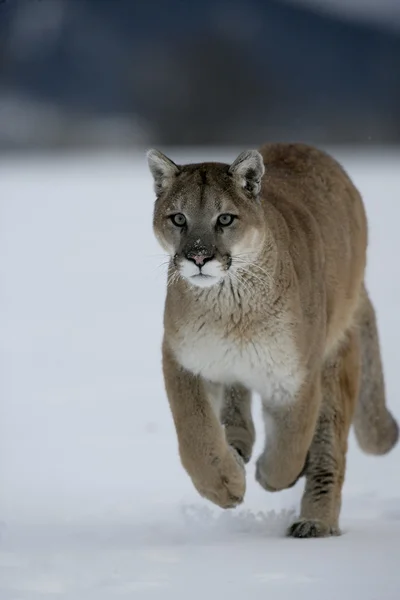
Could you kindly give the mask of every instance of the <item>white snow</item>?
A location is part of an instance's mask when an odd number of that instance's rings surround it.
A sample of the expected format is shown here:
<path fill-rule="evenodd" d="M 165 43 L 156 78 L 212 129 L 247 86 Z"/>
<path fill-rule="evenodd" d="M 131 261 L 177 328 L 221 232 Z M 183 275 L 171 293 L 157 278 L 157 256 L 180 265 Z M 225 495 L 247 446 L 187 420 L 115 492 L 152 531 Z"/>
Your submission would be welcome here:
<path fill-rule="evenodd" d="M 0 168 L 0 569 L 0 600 L 188 599 L 211 598 L 287 599 L 396 600 L 400 597 L 400 447 L 383 459 L 363 455 L 351 438 L 342 514 L 343 537 L 320 540 L 291 540 L 282 535 L 298 507 L 303 484 L 276 495 L 267 493 L 254 481 L 254 460 L 248 467 L 248 489 L 245 503 L 234 511 L 225 512 L 199 498 L 179 462 L 174 431 L 161 376 L 160 347 L 166 270 L 165 259 L 152 233 L 153 187 L 144 155 L 54 157 L 1 159 Z M 389 404 L 400 418 L 400 387 L 398 378 L 400 324 L 399 239 L 400 152 L 369 152 L 336 153 L 362 190 L 370 219 L 369 286 L 378 311 Z M 234 159 L 235 151 L 180 153 L 176 160 Z M 255 402 L 258 436 L 255 459 L 263 444 L 260 408 Z"/>

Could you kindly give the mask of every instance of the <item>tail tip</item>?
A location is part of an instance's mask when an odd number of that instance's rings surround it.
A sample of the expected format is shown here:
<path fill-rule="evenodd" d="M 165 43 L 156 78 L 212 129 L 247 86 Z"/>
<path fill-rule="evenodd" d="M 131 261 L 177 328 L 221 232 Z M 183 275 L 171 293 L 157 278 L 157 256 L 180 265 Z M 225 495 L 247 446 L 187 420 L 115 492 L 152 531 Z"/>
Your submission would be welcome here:
<path fill-rule="evenodd" d="M 360 446 L 363 451 L 368 454 L 378 455 L 384 455 L 390 452 L 398 443 L 400 435 L 400 429 L 398 424 L 394 417 L 387 411 L 387 418 L 384 426 L 374 427 L 356 427 L 356 436 Z"/>

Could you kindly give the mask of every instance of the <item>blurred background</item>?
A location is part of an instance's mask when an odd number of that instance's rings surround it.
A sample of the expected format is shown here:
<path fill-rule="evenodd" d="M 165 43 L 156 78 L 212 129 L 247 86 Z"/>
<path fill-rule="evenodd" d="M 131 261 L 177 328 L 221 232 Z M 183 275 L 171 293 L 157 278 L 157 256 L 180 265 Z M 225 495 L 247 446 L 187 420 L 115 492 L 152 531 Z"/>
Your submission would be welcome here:
<path fill-rule="evenodd" d="M 4 152 L 88 148 L 141 148 L 149 145 L 170 146 L 198 146 L 257 145 L 269 140 L 298 140 L 321 144 L 381 145 L 399 144 L 400 138 L 400 0 L 154 0 L 0 0 L 0 150 Z"/>

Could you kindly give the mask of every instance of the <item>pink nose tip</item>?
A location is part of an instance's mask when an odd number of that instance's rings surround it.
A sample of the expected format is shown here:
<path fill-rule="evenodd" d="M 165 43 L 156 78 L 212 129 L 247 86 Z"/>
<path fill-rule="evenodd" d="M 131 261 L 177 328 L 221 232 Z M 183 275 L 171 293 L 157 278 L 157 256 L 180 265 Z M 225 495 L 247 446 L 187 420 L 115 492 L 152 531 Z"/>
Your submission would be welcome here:
<path fill-rule="evenodd" d="M 206 262 L 212 259 L 214 255 L 209 252 L 205 251 L 206 252 L 193 251 L 195 252 L 189 252 L 186 256 L 187 259 L 193 261 L 198 267 L 202 267 Z"/>
<path fill-rule="evenodd" d="M 207 257 L 203 255 L 195 255 L 191 257 L 194 262 L 198 265 L 200 266 L 204 264 L 205 260 Z"/>

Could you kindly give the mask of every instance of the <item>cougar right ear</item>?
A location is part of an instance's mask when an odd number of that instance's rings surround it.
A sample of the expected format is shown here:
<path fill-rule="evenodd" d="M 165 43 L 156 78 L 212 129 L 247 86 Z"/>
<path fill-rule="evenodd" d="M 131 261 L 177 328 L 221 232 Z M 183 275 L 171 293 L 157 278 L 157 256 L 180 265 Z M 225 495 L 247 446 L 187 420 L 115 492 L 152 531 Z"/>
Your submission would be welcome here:
<path fill-rule="evenodd" d="M 150 149 L 147 153 L 148 164 L 154 180 L 154 188 L 157 195 L 167 188 L 171 183 L 176 175 L 180 172 L 180 168 L 175 163 L 162 153 L 155 149 Z"/>

